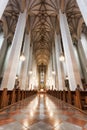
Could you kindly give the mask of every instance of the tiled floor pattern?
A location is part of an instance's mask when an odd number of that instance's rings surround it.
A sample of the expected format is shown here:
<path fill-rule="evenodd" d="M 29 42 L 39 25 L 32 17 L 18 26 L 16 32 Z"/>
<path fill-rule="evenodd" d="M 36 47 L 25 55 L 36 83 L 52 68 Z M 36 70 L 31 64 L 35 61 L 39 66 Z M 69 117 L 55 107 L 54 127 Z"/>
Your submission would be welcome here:
<path fill-rule="evenodd" d="M 43 94 L 38 94 L 37 96 L 33 96 L 25 100 L 24 101 L 17 104 L 1 112 L 0 113 L 0 130 L 87 130 L 87 115 L 84 114 L 80 112 L 79 111 L 72 108 L 68 105 L 51 96 Z"/>

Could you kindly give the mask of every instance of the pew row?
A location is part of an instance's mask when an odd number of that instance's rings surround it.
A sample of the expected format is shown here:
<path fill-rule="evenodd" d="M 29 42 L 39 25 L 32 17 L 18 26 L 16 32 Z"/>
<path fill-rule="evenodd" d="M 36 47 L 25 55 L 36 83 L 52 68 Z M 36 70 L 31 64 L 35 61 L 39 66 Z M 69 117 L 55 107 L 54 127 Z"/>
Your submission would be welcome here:
<path fill-rule="evenodd" d="M 37 91 L 33 90 L 24 90 L 26 91 L 18 89 L 8 90 L 5 88 L 2 90 L 0 90 L 0 109 L 1 109 L 8 106 L 9 105 L 11 105 L 17 102 L 29 97 L 37 93 Z"/>
<path fill-rule="evenodd" d="M 52 90 L 48 90 L 47 93 L 63 101 L 76 107 L 82 110 L 87 110 L 87 91 L 78 91 L 80 90 L 73 91 L 69 91 L 71 90 L 65 91 L 66 90 L 62 91 Z"/>

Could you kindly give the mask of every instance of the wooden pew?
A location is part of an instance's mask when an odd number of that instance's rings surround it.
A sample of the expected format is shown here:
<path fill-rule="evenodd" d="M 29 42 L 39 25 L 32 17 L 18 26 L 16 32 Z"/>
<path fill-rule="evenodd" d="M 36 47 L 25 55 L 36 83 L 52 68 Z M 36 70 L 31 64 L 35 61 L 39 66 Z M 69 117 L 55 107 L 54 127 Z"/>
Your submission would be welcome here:
<path fill-rule="evenodd" d="M 13 89 L 11 99 L 12 97 L 11 104 L 12 104 L 16 102 L 16 100 L 15 89 Z"/>
<path fill-rule="evenodd" d="M 1 90 L 0 94 L 1 93 L 0 99 L 1 97 L 0 102 L 0 108 L 6 107 L 8 104 L 8 97 L 7 92 L 7 88 L 3 88 L 5 89 Z"/>
<path fill-rule="evenodd" d="M 15 92 L 16 98 L 16 102 L 20 101 L 21 97 L 20 89 L 16 89 Z"/>
<path fill-rule="evenodd" d="M 2 89 L 4 90 L 0 90 L 0 108 L 2 108 L 12 104 L 15 103 L 15 89 L 13 90 L 7 90 L 7 88 Z"/>
<path fill-rule="evenodd" d="M 71 91 L 69 89 L 66 95 L 67 100 L 66 98 L 67 102 L 68 103 L 72 105 L 76 104 L 75 103 L 75 91 Z"/>
<path fill-rule="evenodd" d="M 85 108 L 87 111 L 87 91 L 82 91 L 76 90 L 75 102 L 75 106 L 79 108 L 84 110 Z"/>
<path fill-rule="evenodd" d="M 25 98 L 25 91 L 23 90 L 21 90 L 21 95 L 20 100 L 26 99 Z"/>
<path fill-rule="evenodd" d="M 68 91 L 63 90 L 63 100 L 64 102 L 68 102 Z"/>
<path fill-rule="evenodd" d="M 4 90 L 0 90 L 0 109 L 1 109 L 7 106 L 15 103 L 19 101 L 29 97 L 37 93 L 37 91 L 32 90 L 34 91 L 26 91 L 18 89 L 8 90 L 7 89 L 7 88 L 2 89 Z"/>

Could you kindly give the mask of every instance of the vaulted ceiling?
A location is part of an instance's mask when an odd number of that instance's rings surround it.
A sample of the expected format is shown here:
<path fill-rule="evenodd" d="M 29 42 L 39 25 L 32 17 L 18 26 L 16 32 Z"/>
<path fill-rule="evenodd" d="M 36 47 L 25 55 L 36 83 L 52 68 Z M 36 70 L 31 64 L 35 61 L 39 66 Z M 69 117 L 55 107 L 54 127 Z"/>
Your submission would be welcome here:
<path fill-rule="evenodd" d="M 23 12 L 25 5 L 25 1 L 27 2 L 28 12 L 28 16 L 27 20 L 26 29 L 31 30 L 31 44 L 33 44 L 33 47 L 34 55 L 36 59 L 38 65 L 42 64 L 47 65 L 49 60 L 50 55 L 52 50 L 52 44 L 54 41 L 54 34 L 55 30 L 58 34 L 60 31 L 58 18 L 58 14 L 60 7 L 62 11 L 66 12 L 67 17 L 71 34 L 72 36 L 73 42 L 74 42 L 80 37 L 81 31 L 83 31 L 87 32 L 87 29 L 84 28 L 85 24 L 84 25 L 83 19 L 80 12 L 76 2 L 76 0 L 9 0 L 9 2 L 5 11 L 2 18 L 3 23 L 3 27 L 4 33 L 8 38 L 9 41 L 13 41 L 12 40 L 17 22 L 19 12 Z"/>

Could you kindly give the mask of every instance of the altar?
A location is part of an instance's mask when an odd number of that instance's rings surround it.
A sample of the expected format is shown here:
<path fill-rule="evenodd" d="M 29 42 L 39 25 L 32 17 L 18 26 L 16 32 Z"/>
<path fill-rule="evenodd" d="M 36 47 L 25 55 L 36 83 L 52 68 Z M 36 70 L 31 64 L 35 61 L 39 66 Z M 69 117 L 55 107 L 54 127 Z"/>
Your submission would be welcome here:
<path fill-rule="evenodd" d="M 38 93 L 43 94 L 47 93 L 46 92 L 46 90 L 42 88 L 43 89 L 38 90 Z"/>

